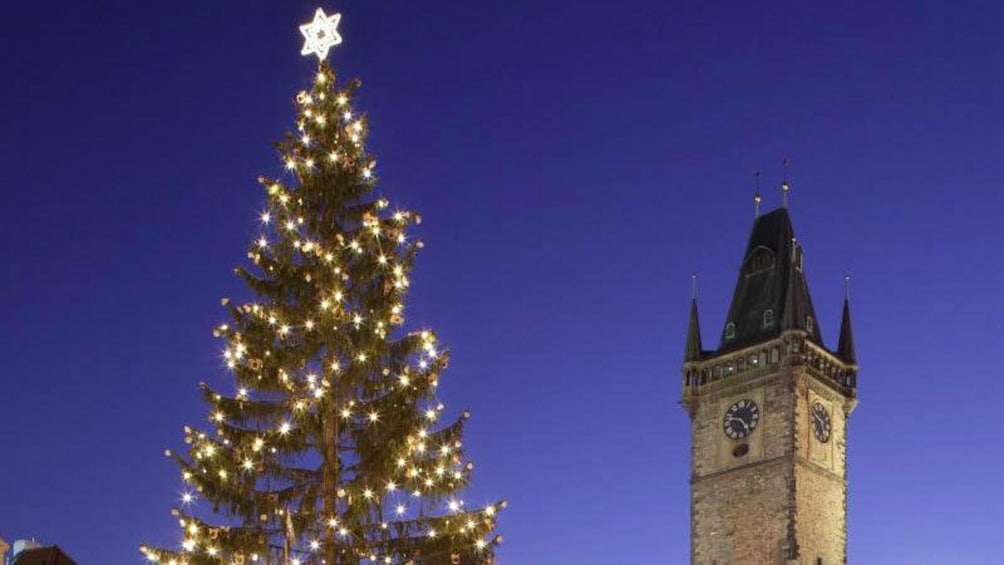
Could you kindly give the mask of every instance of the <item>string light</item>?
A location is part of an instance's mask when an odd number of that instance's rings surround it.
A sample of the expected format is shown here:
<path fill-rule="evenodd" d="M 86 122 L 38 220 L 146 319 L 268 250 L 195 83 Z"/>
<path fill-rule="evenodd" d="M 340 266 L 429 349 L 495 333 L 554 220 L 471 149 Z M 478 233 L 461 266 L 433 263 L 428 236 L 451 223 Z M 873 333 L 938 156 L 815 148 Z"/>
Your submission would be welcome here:
<path fill-rule="evenodd" d="M 261 178 L 269 204 L 259 215 L 261 232 L 248 251 L 252 289 L 261 293 L 254 303 L 228 307 L 234 322 L 216 326 L 213 334 L 226 340 L 222 358 L 236 380 L 232 398 L 206 389 L 209 431 L 185 428 L 188 456 L 170 454 L 182 467 L 181 505 L 195 512 L 201 506 L 254 509 L 240 528 L 208 525 L 177 510 L 183 531 L 181 551 L 141 547 L 146 560 L 164 565 L 185 565 L 206 560 L 234 565 L 275 561 L 266 546 L 289 546 L 288 563 L 328 559 L 331 551 L 345 552 L 349 560 L 404 564 L 411 557 L 370 538 L 366 516 L 379 511 L 419 525 L 418 536 L 448 538 L 467 548 L 457 553 L 483 552 L 502 539 L 491 536 L 499 504 L 468 511 L 456 494 L 473 466 L 464 460 L 458 429 L 436 424 L 445 414 L 434 393 L 448 356 L 429 330 L 404 340 L 393 330 L 404 323 L 404 302 L 412 256 L 422 242 L 410 243 L 405 227 L 422 219 L 408 210 L 392 209 L 387 198 L 372 199 L 376 161 L 363 146 L 369 121 L 350 106 L 350 89 L 338 91 L 330 68 L 323 62 L 310 89 L 297 95 L 297 130 L 282 147 L 280 165 L 293 174 L 287 184 Z M 384 458 L 388 462 L 376 476 L 335 474 L 335 498 L 324 503 L 324 518 L 312 517 L 302 498 L 274 494 L 264 487 L 300 473 L 323 473 L 294 468 L 290 462 L 316 448 L 323 463 L 327 444 L 318 445 L 332 417 L 336 418 L 335 455 L 350 465 L 352 458 Z M 317 11 L 312 22 L 302 26 L 305 55 L 316 54 L 321 61 L 342 40 L 336 29 L 340 16 Z M 339 442 L 359 434 L 380 438 L 352 453 L 340 451 Z M 386 540 L 408 537 L 389 520 L 379 522 Z M 361 210 L 358 223 L 326 220 L 351 216 L 333 205 Z M 441 517 L 427 514 L 431 500 L 446 502 Z M 368 285 L 375 272 L 387 280 L 372 296 Z M 406 498 L 416 498 L 416 515 L 407 520 Z M 317 531 L 322 528 L 337 537 L 325 540 Z M 320 515 L 321 499 L 313 510 Z"/>

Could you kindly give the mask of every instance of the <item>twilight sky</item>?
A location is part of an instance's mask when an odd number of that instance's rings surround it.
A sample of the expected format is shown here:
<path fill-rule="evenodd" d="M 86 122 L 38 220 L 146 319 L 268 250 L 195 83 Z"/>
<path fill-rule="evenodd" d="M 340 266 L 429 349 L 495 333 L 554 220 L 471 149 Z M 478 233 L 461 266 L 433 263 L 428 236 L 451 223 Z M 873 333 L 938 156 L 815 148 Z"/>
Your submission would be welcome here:
<path fill-rule="evenodd" d="M 500 565 L 649 563 L 685 564 L 689 557 L 688 419 L 677 403 L 692 271 L 700 274 L 700 305 L 706 346 L 716 345 L 752 220 L 753 174 L 761 169 L 766 210 L 778 206 L 782 156 L 791 155 L 792 215 L 827 346 L 835 346 L 843 275 L 851 273 L 861 401 L 850 421 L 849 553 L 852 564 L 999 564 L 1004 535 L 1001 429 L 1004 256 L 1004 5 L 997 2 L 807 3 L 539 0 L 419 2 L 342 0 L 321 5 L 342 14 L 343 43 L 329 58 L 341 76 L 364 80 L 356 108 L 368 112 L 383 194 L 425 217 L 418 232 L 427 244 L 414 272 L 408 324 L 433 326 L 453 354 L 439 391 L 449 411 L 473 410 L 465 441 L 478 468 L 467 501 L 511 500 L 500 520 Z M 263 201 L 255 177 L 282 171 L 271 144 L 293 125 L 293 96 L 310 81 L 315 61 L 300 56 L 299 24 L 311 20 L 314 2 L 132 2 L 5 2 L 0 11 L 2 217 L 0 347 L 0 537 L 33 537 L 60 545 L 82 565 L 140 563 L 139 542 L 173 543 L 180 533 L 169 511 L 182 486 L 163 449 L 183 447 L 181 426 L 205 421 L 197 382 L 228 383 L 210 327 L 225 319 L 219 298 L 245 296 L 231 268 L 242 261 Z"/>

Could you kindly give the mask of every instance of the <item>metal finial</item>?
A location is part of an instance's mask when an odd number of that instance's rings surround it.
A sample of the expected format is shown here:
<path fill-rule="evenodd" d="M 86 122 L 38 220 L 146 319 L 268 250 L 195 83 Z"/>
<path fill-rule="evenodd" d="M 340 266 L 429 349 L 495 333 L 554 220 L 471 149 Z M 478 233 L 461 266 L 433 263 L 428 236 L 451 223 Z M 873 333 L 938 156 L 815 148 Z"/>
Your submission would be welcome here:
<path fill-rule="evenodd" d="M 755 207 L 755 218 L 759 217 L 760 213 L 760 208 L 762 200 L 761 194 L 758 190 L 754 195 L 753 199 Z"/>
<path fill-rule="evenodd" d="M 692 274 L 692 300 L 696 300 L 697 294 L 697 276 L 696 274 Z"/>
<path fill-rule="evenodd" d="M 783 180 L 781 185 L 783 202 L 783 205 L 786 209 L 788 206 L 788 197 L 790 190 L 790 185 L 788 181 L 788 167 L 790 163 L 790 159 L 786 157 L 783 161 Z"/>
<path fill-rule="evenodd" d="M 852 278 L 848 275 L 845 275 L 844 279 L 845 301 L 849 301 L 849 290 L 850 278 Z"/>

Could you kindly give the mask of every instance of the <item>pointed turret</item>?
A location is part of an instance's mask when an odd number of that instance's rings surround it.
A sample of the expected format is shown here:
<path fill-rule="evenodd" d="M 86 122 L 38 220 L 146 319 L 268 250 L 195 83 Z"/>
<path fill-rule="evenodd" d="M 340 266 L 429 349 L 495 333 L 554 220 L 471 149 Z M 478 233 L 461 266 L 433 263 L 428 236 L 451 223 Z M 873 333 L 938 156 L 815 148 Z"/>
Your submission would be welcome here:
<path fill-rule="evenodd" d="M 849 297 L 845 295 L 838 345 L 836 353 L 842 360 L 853 365 L 857 365 L 856 354 L 852 330 L 849 302 Z"/>
<path fill-rule="evenodd" d="M 796 239 L 787 208 L 780 208 L 756 218 L 747 247 L 723 332 L 719 351 L 723 352 L 740 348 L 777 337 L 783 331 L 793 329 L 805 331 L 811 340 L 822 346 L 822 340 L 803 268 L 803 251 Z"/>
<path fill-rule="evenodd" d="M 692 298 L 684 358 L 684 363 L 700 361 L 702 354 L 702 347 L 699 323 L 698 314 L 698 310 L 696 298 Z"/>

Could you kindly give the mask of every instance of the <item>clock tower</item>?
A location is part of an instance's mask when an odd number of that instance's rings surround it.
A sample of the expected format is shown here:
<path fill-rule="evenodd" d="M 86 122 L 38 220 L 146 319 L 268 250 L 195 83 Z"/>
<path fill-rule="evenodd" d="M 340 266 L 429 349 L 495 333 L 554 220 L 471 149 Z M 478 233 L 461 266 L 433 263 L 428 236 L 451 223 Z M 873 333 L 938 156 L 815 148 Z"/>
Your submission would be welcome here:
<path fill-rule="evenodd" d="M 691 565 L 842 565 L 846 563 L 847 499 L 846 451 L 848 418 L 856 403 L 857 366 L 846 292 L 837 349 L 825 348 L 808 288 L 803 250 L 794 233 L 787 206 L 755 218 L 717 350 L 702 348 L 696 296 L 692 300 L 683 367 L 683 405 L 689 414 L 691 426 Z"/>

